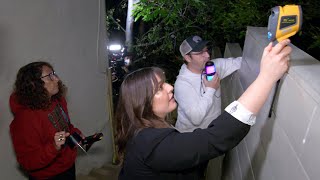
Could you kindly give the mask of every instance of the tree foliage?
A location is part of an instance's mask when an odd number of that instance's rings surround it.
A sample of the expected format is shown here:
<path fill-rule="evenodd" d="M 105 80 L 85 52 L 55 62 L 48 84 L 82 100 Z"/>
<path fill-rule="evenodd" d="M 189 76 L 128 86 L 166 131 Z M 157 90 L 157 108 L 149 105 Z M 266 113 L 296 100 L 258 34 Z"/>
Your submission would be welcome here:
<path fill-rule="evenodd" d="M 291 39 L 300 43 L 294 43 L 300 48 L 319 59 L 320 35 L 319 28 L 319 11 L 319 0 L 289 0 L 285 1 L 269 0 L 141 0 L 135 6 L 134 10 L 135 24 L 139 24 L 143 21 L 146 25 L 148 31 L 144 34 L 135 36 L 134 50 L 137 58 L 136 67 L 156 65 L 166 69 L 170 78 L 174 79 L 182 62 L 176 59 L 182 59 L 179 52 L 179 46 L 182 41 L 189 36 L 194 35 L 198 35 L 210 41 L 212 46 L 217 46 L 223 49 L 226 42 L 236 42 L 243 45 L 247 26 L 261 26 L 266 27 L 271 8 L 277 6 L 283 6 L 287 4 L 298 4 L 302 6 L 303 12 L 303 25 L 302 32 L 295 36 Z"/>
<path fill-rule="evenodd" d="M 243 42 L 247 26 L 267 26 L 268 17 L 270 13 L 271 8 L 278 5 L 282 6 L 286 4 L 298 4 L 302 5 L 303 9 L 313 8 L 313 10 L 304 12 L 304 17 L 313 18 L 317 16 L 318 9 L 313 7 L 319 4 L 316 0 L 312 1 L 284 1 L 280 3 L 274 0 L 186 0 L 141 0 L 136 6 L 134 11 L 135 21 L 141 20 L 149 23 L 150 28 L 148 32 L 142 36 L 138 37 L 136 44 L 136 50 L 139 55 L 147 57 L 159 54 L 164 54 L 169 55 L 173 53 L 178 54 L 177 47 L 182 40 L 191 35 L 197 34 L 212 41 L 215 46 L 223 47 L 226 42 Z M 317 40 L 319 36 L 319 25 L 313 28 L 313 35 L 311 35 L 314 41 L 308 48 L 313 48 L 318 45 Z"/>

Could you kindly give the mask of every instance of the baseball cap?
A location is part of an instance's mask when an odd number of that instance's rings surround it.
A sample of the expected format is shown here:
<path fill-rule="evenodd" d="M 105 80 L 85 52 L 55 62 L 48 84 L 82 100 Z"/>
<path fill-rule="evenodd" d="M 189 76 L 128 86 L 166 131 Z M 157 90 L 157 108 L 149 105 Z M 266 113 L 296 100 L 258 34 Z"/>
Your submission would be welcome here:
<path fill-rule="evenodd" d="M 192 52 L 198 52 L 202 51 L 202 49 L 206 46 L 209 41 L 202 40 L 202 38 L 198 36 L 190 36 L 182 42 L 179 49 L 182 56 L 184 56 L 189 53 Z"/>

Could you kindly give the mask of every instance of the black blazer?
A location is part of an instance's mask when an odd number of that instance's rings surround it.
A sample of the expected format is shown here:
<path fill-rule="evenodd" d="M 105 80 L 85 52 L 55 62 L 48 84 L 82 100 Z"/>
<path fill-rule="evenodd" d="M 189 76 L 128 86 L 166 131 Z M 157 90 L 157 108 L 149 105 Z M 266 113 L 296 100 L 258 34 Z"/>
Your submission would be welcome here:
<path fill-rule="evenodd" d="M 126 152 L 122 169 L 119 175 L 119 180 L 139 180 L 161 180 L 180 180 L 196 180 L 200 179 L 202 172 L 203 164 L 209 160 L 223 154 L 237 145 L 245 136 L 249 132 L 250 126 L 236 119 L 227 112 L 223 112 L 217 119 L 211 122 L 207 129 L 197 129 L 192 132 L 181 133 L 173 128 L 146 128 L 141 131 L 127 143 Z"/>

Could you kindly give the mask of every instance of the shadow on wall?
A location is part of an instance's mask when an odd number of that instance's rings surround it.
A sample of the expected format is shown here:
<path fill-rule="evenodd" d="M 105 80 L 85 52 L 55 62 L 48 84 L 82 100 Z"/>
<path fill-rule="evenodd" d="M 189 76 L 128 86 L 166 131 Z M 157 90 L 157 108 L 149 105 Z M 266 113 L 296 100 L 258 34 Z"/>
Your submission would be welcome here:
<path fill-rule="evenodd" d="M 0 77 L 3 77 L 4 76 L 3 72 L 4 74 L 5 63 L 4 65 L 5 51 L 6 53 L 5 48 L 5 44 L 6 40 L 5 39 L 6 37 L 4 29 L 0 26 L 0 40 L 1 38 L 0 47 Z"/>
<path fill-rule="evenodd" d="M 268 164 L 268 162 L 265 162 L 267 158 L 270 143 L 274 137 L 271 135 L 275 134 L 273 132 L 275 124 L 276 119 L 276 115 L 274 111 L 273 110 L 270 118 L 266 117 L 263 125 L 261 125 L 261 129 L 257 128 L 256 131 L 260 131 L 259 142 L 259 146 L 257 146 L 256 150 L 251 160 L 251 166 L 253 170 L 254 174 L 254 179 L 258 180 L 261 179 L 266 179 L 266 177 L 260 177 L 263 176 L 261 173 L 263 166 Z M 277 105 L 278 103 L 278 99 L 280 91 L 278 90 L 275 95 L 275 100 L 274 104 Z M 275 180 L 275 176 L 274 178 L 271 172 L 269 175 L 268 173 L 268 179 L 272 180 L 273 179 Z M 244 177 L 246 178 L 247 180 L 251 172 L 247 172 Z M 280 90 L 283 83 L 283 79 L 279 85 Z M 264 152 L 261 153 L 258 152 L 259 148 Z M 259 118 L 259 120 L 263 120 L 263 118 Z M 273 107 L 274 110 L 277 107 Z"/>
<path fill-rule="evenodd" d="M 10 39 L 8 31 L 6 25 L 0 24 L 3 26 L 0 26 L 0 40 L 1 38 L 0 47 L 0 78 L 4 78 L 5 81 L 1 81 L 2 83 L 8 81 L 6 80 L 11 79 L 7 76 L 11 74 L 11 72 L 8 72 L 13 69 L 9 66 L 14 66 L 14 64 L 12 63 L 10 63 L 9 55 L 10 51 L 10 46 L 12 46 L 12 40 L 8 40 Z M 2 90 L 4 90 L 4 87 L 2 87 Z"/>
<path fill-rule="evenodd" d="M 261 173 L 263 166 L 263 165 L 267 164 L 265 162 L 269 146 L 270 143 L 273 137 L 272 136 L 273 133 L 272 132 L 274 127 L 275 121 L 275 114 L 273 113 L 271 118 L 266 119 L 265 124 L 261 127 L 260 134 L 259 143 L 263 143 L 256 147 L 256 150 L 251 160 L 251 167 L 253 170 L 253 172 L 251 172 L 251 169 L 249 169 L 246 173 L 245 175 L 244 173 L 245 180 L 250 179 L 249 177 L 251 177 L 251 174 L 254 173 L 254 178 L 255 180 L 259 180 L 261 175 Z M 259 148 L 262 148 L 263 153 L 259 153 Z M 272 177 L 272 174 L 267 175 L 270 176 L 270 180 L 275 178 Z"/>
<path fill-rule="evenodd" d="M 261 173 L 266 163 L 268 148 L 269 150 L 269 145 L 272 139 L 273 130 L 275 122 L 275 114 L 272 114 L 272 118 L 261 118 L 259 115 L 257 118 L 257 122 L 254 128 L 251 128 L 250 132 L 240 144 L 230 151 L 226 153 L 225 157 L 222 163 L 222 171 L 221 180 L 239 180 L 238 173 L 242 176 L 240 179 L 245 180 L 259 180 L 262 175 Z M 239 75 L 236 71 L 236 73 L 226 79 L 224 86 L 229 86 L 232 84 L 238 86 L 235 88 L 231 88 L 234 96 L 232 97 L 225 97 L 227 102 L 235 100 L 239 98 L 240 94 L 239 92 L 235 93 L 233 89 L 241 90 L 241 83 L 237 84 L 236 82 L 239 82 Z M 270 180 L 274 179 L 271 174 L 268 174 Z M 248 142 L 252 143 L 254 144 L 248 144 Z M 267 107 L 265 110 L 269 110 Z"/>
<path fill-rule="evenodd" d="M 20 166 L 17 162 L 16 168 L 21 174 L 27 178 L 29 177 L 26 171 L 24 170 L 22 166 Z"/>

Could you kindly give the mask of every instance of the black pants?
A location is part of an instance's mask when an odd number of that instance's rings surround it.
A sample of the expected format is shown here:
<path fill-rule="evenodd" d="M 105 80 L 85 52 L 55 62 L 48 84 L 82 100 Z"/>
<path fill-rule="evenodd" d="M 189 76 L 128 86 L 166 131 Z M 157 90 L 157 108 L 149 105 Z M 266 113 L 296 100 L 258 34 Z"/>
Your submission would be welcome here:
<path fill-rule="evenodd" d="M 75 173 L 75 165 L 72 166 L 72 167 L 64 172 L 61 173 L 53 177 L 46 179 L 49 180 L 76 180 Z M 29 176 L 29 180 L 38 180 L 34 178 L 30 176 Z"/>

